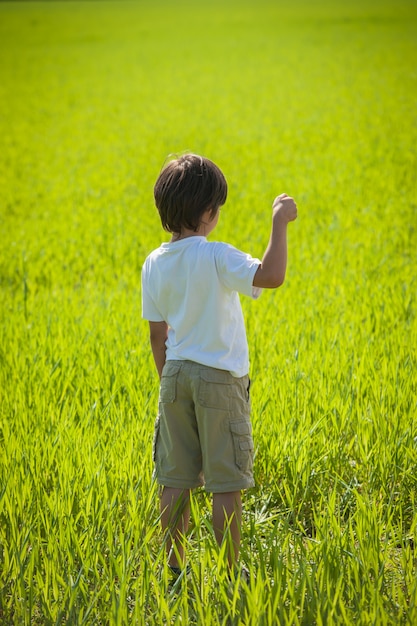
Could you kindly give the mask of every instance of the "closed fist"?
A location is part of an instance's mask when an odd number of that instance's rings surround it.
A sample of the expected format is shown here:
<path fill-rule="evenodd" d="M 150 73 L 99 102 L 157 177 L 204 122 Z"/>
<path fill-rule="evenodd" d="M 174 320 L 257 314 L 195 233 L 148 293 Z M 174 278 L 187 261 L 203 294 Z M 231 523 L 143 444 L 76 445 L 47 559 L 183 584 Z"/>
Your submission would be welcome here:
<path fill-rule="evenodd" d="M 293 198 L 284 193 L 283 193 L 276 197 L 273 203 L 273 218 L 281 220 L 287 223 L 293 221 L 297 218 L 297 206 Z"/>

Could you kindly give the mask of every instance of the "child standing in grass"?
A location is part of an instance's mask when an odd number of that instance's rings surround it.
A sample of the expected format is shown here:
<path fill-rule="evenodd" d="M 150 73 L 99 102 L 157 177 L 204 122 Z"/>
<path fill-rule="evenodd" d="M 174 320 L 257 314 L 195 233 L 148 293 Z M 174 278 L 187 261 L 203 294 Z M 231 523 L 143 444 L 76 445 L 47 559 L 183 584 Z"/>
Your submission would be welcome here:
<path fill-rule="evenodd" d="M 242 507 L 241 491 L 253 486 L 253 444 L 250 417 L 248 346 L 238 293 L 257 298 L 263 288 L 277 288 L 284 282 L 287 262 L 286 225 L 297 218 L 297 206 L 292 198 L 283 193 L 274 200 L 270 239 L 261 262 L 225 243 L 207 241 L 207 237 L 217 225 L 221 208 L 227 198 L 227 183 L 219 168 L 207 158 L 187 153 L 170 162 L 162 171 L 155 185 L 154 194 L 163 228 L 172 234 L 170 242 L 164 243 L 146 258 L 142 271 L 142 312 L 150 327 L 150 342 L 160 381 L 159 408 L 154 437 L 155 476 L 161 487 L 161 524 L 165 533 L 168 564 L 174 574 L 179 574 L 184 565 L 184 536 L 188 529 L 190 513 L 190 490 L 203 485 L 213 496 L 213 527 L 219 546 L 229 529 L 231 540 L 227 547 L 228 566 L 232 571 L 238 563 Z"/>

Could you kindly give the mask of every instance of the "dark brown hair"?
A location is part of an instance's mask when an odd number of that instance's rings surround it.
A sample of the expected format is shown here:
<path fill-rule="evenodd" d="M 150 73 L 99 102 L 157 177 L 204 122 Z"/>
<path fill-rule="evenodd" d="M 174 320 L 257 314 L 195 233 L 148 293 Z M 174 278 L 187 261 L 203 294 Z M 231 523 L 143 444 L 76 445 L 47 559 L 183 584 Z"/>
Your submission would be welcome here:
<path fill-rule="evenodd" d="M 203 213 L 211 209 L 211 216 L 214 217 L 219 207 L 225 203 L 227 196 L 227 183 L 221 170 L 209 159 L 193 154 L 185 154 L 169 162 L 164 168 L 157 179 L 154 189 L 154 195 L 156 206 L 159 212 L 163 228 L 171 233 L 180 234 L 184 227 L 197 232 Z"/>

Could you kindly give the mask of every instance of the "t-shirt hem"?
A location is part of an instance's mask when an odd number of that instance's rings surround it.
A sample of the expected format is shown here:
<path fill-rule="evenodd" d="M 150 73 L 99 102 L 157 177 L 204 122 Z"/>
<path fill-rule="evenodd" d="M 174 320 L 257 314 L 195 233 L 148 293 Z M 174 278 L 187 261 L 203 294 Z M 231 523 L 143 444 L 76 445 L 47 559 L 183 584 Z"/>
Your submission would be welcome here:
<path fill-rule="evenodd" d="M 167 356 L 166 361 L 188 361 L 210 368 L 228 372 L 235 378 L 240 378 L 248 375 L 249 371 L 249 367 L 241 370 L 233 370 L 233 371 L 229 368 L 221 367 L 204 362 L 189 358 L 176 355 L 174 356 Z"/>

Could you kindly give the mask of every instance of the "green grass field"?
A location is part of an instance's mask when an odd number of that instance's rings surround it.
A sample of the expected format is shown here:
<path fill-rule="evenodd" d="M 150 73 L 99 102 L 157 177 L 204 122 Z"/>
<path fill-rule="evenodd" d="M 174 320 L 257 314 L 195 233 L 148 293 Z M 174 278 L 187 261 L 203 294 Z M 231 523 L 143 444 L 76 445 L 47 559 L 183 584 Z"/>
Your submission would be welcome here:
<path fill-rule="evenodd" d="M 252 625 L 415 625 L 417 621 L 417 500 L 416 287 L 417 8 L 414 2 L 308 0 L 179 2 L 141 0 L 129 2 L 1 2 L 0 7 L 0 318 L 0 623 L 7 625 L 242 624 Z M 242 298 L 250 347 L 257 487 L 245 495 L 242 559 L 255 575 L 250 588 L 227 593 L 210 524 L 210 503 L 203 492 L 194 494 L 192 530 L 187 540 L 191 574 L 177 594 L 167 594 L 156 488 L 152 481 L 151 447 L 158 383 L 148 343 L 148 325 L 141 320 L 140 271 L 145 256 L 168 236 L 161 231 L 153 201 L 153 184 L 168 154 L 188 150 L 201 153 L 218 163 L 229 181 L 229 197 L 214 237 L 260 257 L 268 240 L 272 200 L 283 190 L 296 198 L 300 217 L 289 229 L 289 263 L 286 283 L 279 291 L 265 291 L 258 303 Z"/>

